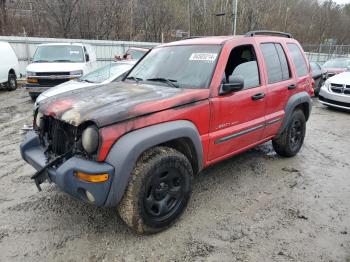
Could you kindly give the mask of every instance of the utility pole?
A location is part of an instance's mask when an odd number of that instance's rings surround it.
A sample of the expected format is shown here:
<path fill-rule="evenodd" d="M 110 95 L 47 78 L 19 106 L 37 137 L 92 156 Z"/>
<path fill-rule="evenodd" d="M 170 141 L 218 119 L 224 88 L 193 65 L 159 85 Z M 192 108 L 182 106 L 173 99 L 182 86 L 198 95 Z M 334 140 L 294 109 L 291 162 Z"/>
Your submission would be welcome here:
<path fill-rule="evenodd" d="M 188 14 L 189 30 L 189 36 L 191 36 L 192 26 L 192 17 L 191 4 L 191 0 L 188 0 Z"/>
<path fill-rule="evenodd" d="M 134 40 L 133 39 L 133 25 L 134 27 L 133 22 L 133 0 L 131 0 L 130 3 L 130 41 Z"/>
<path fill-rule="evenodd" d="M 232 0 L 232 6 L 233 10 L 232 15 L 232 27 L 233 35 L 236 35 L 237 18 L 237 14 L 238 0 Z"/>

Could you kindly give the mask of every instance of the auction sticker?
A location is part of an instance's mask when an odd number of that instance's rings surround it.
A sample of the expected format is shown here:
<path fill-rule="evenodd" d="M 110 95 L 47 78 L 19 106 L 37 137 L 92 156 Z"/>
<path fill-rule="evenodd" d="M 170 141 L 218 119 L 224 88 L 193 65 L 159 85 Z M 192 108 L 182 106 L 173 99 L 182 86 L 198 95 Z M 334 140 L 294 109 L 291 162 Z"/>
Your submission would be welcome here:
<path fill-rule="evenodd" d="M 214 62 L 217 56 L 217 54 L 215 53 L 192 53 L 192 54 L 189 59 L 191 61 L 203 61 Z"/>

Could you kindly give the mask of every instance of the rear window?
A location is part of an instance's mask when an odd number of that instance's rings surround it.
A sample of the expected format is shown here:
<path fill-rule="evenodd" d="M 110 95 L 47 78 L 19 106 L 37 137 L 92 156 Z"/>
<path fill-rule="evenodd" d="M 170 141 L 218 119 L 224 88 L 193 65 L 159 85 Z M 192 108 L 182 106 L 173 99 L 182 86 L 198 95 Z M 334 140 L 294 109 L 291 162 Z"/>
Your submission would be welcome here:
<path fill-rule="evenodd" d="M 276 43 L 264 43 L 266 44 L 261 44 L 261 49 L 263 54 L 268 75 L 268 83 L 270 84 L 286 80 L 290 78 L 290 72 L 287 60 L 285 54 L 281 45 Z"/>
<path fill-rule="evenodd" d="M 308 74 L 308 70 L 306 62 L 299 47 L 295 44 L 290 44 L 292 43 L 288 44 L 288 48 L 296 68 L 298 78 L 299 77 L 305 76 Z"/>

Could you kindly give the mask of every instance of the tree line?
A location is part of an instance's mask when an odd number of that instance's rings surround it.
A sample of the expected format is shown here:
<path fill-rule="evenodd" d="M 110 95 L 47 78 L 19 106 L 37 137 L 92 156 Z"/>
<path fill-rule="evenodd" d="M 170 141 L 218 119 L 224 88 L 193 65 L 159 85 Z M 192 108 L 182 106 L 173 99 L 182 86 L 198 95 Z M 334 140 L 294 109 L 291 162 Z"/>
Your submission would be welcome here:
<path fill-rule="evenodd" d="M 152 41 L 156 42 L 171 41 L 188 36 L 189 32 L 193 36 L 222 35 L 232 34 L 232 0 L 92 0 L 0 0 L 0 35 L 21 35 L 41 37 L 56 37 L 94 39 L 119 40 Z M 334 43 L 341 44 L 350 44 L 350 4 L 340 5 L 331 0 L 324 1 L 312 0 L 239 0 L 237 16 L 237 34 L 243 34 L 248 31 L 263 29 L 291 32 L 300 42 L 306 44 Z"/>

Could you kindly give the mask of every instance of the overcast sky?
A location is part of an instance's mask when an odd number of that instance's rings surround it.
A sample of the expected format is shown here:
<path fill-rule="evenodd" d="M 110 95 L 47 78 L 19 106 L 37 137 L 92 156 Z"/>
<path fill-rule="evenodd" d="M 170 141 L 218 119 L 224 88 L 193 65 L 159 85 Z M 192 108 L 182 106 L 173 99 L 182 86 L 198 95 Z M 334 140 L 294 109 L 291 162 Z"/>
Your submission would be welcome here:
<path fill-rule="evenodd" d="M 335 0 L 335 2 L 337 2 L 339 4 L 345 4 L 350 3 L 350 0 Z"/>

